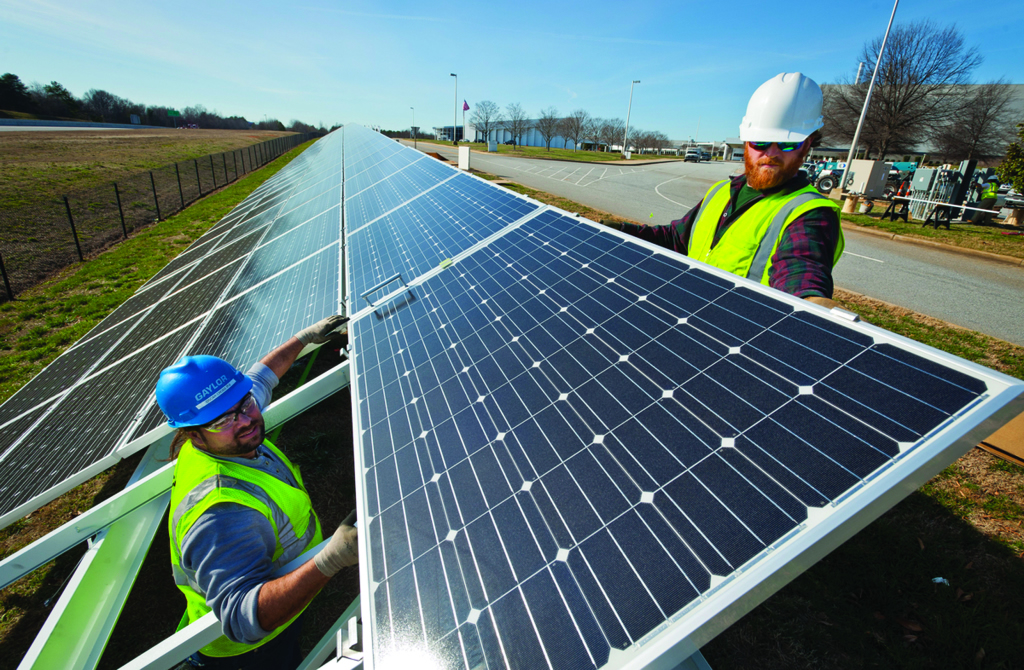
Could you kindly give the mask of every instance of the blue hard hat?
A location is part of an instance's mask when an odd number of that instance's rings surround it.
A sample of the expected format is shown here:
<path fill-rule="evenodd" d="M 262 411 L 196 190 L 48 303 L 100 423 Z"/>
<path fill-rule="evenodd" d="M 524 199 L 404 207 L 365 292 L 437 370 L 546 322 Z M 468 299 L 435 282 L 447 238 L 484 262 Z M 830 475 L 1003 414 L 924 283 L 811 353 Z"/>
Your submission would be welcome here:
<path fill-rule="evenodd" d="M 185 356 L 173 365 L 161 371 L 156 387 L 156 398 L 161 409 L 168 418 L 168 424 L 174 428 L 205 425 L 233 408 L 253 387 L 252 380 L 226 361 L 212 355 Z"/>

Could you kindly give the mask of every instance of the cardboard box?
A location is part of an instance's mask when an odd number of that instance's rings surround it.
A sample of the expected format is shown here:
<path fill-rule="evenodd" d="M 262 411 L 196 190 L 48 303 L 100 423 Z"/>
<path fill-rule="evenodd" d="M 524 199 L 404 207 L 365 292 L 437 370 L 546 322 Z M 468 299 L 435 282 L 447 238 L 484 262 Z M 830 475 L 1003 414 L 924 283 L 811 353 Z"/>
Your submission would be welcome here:
<path fill-rule="evenodd" d="M 1017 416 L 977 446 L 1012 463 L 1024 466 L 1024 413 Z"/>

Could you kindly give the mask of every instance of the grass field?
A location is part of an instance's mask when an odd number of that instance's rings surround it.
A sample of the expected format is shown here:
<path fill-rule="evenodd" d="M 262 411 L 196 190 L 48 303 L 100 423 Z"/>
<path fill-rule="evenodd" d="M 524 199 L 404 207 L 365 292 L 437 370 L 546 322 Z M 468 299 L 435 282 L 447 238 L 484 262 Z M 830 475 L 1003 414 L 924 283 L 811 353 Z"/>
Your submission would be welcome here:
<path fill-rule="evenodd" d="M 1024 634 L 1024 604 L 1016 595 L 1024 590 L 1024 470 L 975 449 L 702 648 L 714 670 L 737 668 L 1021 668 L 1019 642 Z M 257 173 L 202 201 L 203 211 L 195 207 L 146 231 L 147 241 L 136 246 L 125 243 L 0 309 L 1 355 L 18 359 L 1 373 L 0 399 L 8 396 L 60 350 L 79 337 L 264 178 Z M 278 442 L 298 459 L 326 528 L 331 528 L 350 509 L 351 460 L 325 457 L 325 453 L 351 453 L 350 398 L 345 390 L 286 426 Z M 116 667 L 172 632 L 185 602 L 168 577 L 167 538 L 161 535 L 155 540 L 100 667 Z M 1024 349 L 868 298 L 839 290 L 835 300 L 868 321 L 902 335 L 1024 379 Z M 0 593 L 0 670 L 15 667 L 48 613 L 43 601 L 59 593 L 62 580 L 74 570 L 77 553 L 70 553 Z M 122 487 L 134 464 L 128 461 L 33 514 L 28 521 L 0 532 L 0 556 L 5 556 Z M 305 642 L 308 647 L 358 590 L 355 569 L 347 571 L 315 602 Z M 606 213 L 511 183 L 508 187 L 589 218 L 611 220 Z M 324 369 L 338 359 L 326 351 L 316 364 Z M 950 585 L 933 583 L 935 576 L 947 579 Z M 289 372 L 283 387 L 296 383 Z"/>
<path fill-rule="evenodd" d="M 0 209 L 25 206 L 45 198 L 54 198 L 70 191 L 109 183 L 126 175 L 154 169 L 176 162 L 244 147 L 290 133 L 269 131 L 145 129 L 113 129 L 51 132 L 0 132 Z"/>

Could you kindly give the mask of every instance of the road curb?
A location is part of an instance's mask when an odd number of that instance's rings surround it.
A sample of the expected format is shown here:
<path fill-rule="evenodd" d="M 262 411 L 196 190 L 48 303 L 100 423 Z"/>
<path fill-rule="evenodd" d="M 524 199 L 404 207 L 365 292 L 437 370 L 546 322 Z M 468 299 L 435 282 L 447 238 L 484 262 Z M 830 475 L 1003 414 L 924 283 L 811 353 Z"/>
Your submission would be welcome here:
<path fill-rule="evenodd" d="M 842 221 L 843 229 L 866 234 L 881 238 L 946 250 L 950 252 L 974 256 L 1019 267 L 1024 267 L 1024 259 L 995 253 L 961 247 L 893 233 Z"/>
<path fill-rule="evenodd" d="M 683 159 L 643 160 L 636 160 L 624 161 L 620 160 L 606 161 L 590 161 L 576 160 L 569 158 L 550 158 L 539 156 L 506 156 L 506 157 L 545 161 L 569 162 L 588 165 L 613 165 L 624 166 L 628 165 L 635 166 L 649 165 L 679 162 Z M 500 153 L 495 153 L 473 149 L 471 147 L 471 152 L 481 155 L 502 157 Z M 455 149 L 455 145 L 435 145 L 428 142 L 423 143 L 433 146 L 439 146 L 451 149 Z M 411 146 L 411 141 L 408 141 L 403 138 L 401 143 Z"/>

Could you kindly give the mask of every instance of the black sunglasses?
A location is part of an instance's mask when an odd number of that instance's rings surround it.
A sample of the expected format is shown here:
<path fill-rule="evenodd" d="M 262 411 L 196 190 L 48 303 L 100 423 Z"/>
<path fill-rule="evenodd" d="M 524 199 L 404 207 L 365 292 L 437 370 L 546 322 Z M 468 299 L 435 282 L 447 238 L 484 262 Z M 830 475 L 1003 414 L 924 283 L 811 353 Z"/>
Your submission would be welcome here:
<path fill-rule="evenodd" d="M 791 152 L 802 146 L 803 142 L 747 142 L 751 147 L 759 151 L 766 151 L 772 144 L 776 144 L 782 152 Z"/>

